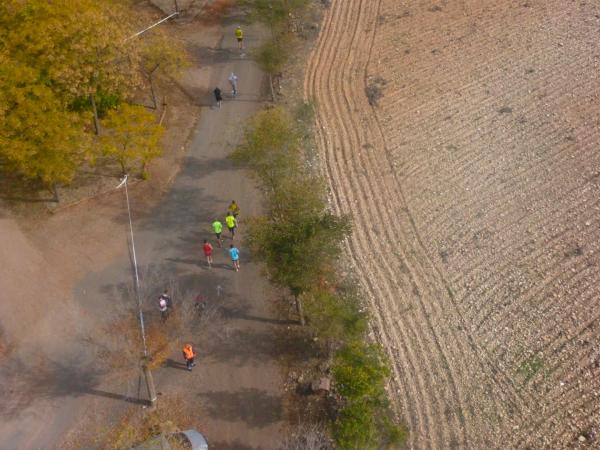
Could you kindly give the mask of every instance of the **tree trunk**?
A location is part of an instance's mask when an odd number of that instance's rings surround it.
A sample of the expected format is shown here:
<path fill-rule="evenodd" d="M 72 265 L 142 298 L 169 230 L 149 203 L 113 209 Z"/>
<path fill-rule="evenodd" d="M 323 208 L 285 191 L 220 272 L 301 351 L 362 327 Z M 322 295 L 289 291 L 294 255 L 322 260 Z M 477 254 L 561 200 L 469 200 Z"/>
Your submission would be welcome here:
<path fill-rule="evenodd" d="M 53 201 L 57 203 L 61 202 L 60 201 L 57 185 L 58 184 L 54 183 L 50 186 L 50 191 L 53 196 Z"/>
<path fill-rule="evenodd" d="M 148 366 L 145 360 L 142 367 L 147 388 L 150 405 L 151 408 L 154 408 L 157 400 L 157 396 L 153 378 L 152 374 Z"/>
<path fill-rule="evenodd" d="M 299 321 L 301 326 L 305 326 L 305 320 L 304 316 L 303 309 L 302 301 L 299 295 L 294 295 L 295 300 L 297 313 L 299 317 Z"/>
<path fill-rule="evenodd" d="M 149 76 L 149 81 L 151 94 L 153 105 L 153 109 L 157 110 L 157 102 L 155 92 L 152 75 Z"/>
<path fill-rule="evenodd" d="M 272 102 L 275 102 L 275 95 L 273 83 L 273 77 L 271 73 L 269 73 L 269 82 L 270 90 L 271 94 Z"/>
<path fill-rule="evenodd" d="M 90 100 L 92 108 L 94 121 L 95 132 L 96 136 L 100 134 L 100 126 L 97 109 L 95 99 L 93 94 L 90 94 Z"/>
<path fill-rule="evenodd" d="M 160 64 L 156 64 L 154 68 L 147 73 L 145 74 L 149 82 L 150 86 L 151 95 L 153 104 L 153 109 L 157 109 L 157 104 L 154 86 L 153 79 L 153 75 L 154 73 L 158 68 Z"/>

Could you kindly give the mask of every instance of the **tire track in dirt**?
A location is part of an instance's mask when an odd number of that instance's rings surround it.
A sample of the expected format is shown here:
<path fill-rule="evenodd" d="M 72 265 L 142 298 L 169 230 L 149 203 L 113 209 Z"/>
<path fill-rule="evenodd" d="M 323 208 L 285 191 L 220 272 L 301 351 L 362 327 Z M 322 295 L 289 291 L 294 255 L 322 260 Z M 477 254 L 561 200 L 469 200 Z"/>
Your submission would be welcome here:
<path fill-rule="evenodd" d="M 600 256 L 597 240 L 600 217 L 598 204 L 600 163 L 597 150 L 600 90 L 595 78 L 599 48 L 597 41 L 588 37 L 597 33 L 598 4 L 507 0 L 499 2 L 415 2 L 382 0 L 381 37 L 376 40 L 377 58 L 369 73 L 384 80 L 384 98 L 375 110 L 387 144 L 387 153 L 416 229 L 422 234 L 420 243 L 430 258 L 432 269 L 443 268 L 436 282 L 452 291 L 449 301 L 457 308 L 447 321 L 467 325 L 464 337 L 481 355 L 483 372 L 487 362 L 497 364 L 497 373 L 479 379 L 493 390 L 507 385 L 510 396 L 498 397 L 502 412 L 492 442 L 502 447 L 573 448 L 600 437 L 600 416 L 592 414 L 593 402 L 600 394 L 600 354 L 593 351 L 590 343 L 597 342 L 600 326 L 597 316 Z M 468 435 L 488 432 L 481 420 Z M 505 404 L 509 398 L 518 399 L 509 406 Z M 505 413 L 521 418 L 513 422 Z"/>
<path fill-rule="evenodd" d="M 359 242 L 350 245 L 358 266 L 365 267 L 365 256 L 372 256 L 366 263 L 377 267 L 390 280 L 394 280 L 394 263 L 406 264 L 398 257 L 389 257 L 390 249 L 380 244 L 359 243 L 374 231 L 364 221 L 377 216 L 386 218 L 383 233 L 389 242 L 403 241 L 400 248 L 419 257 L 408 257 L 409 264 L 404 266 L 411 276 L 408 281 L 414 285 L 412 296 L 420 303 L 421 315 L 413 324 L 401 316 L 390 316 L 388 309 L 396 310 L 394 296 L 371 298 L 378 322 L 393 330 L 404 325 L 414 328 L 417 323 L 426 323 L 426 330 L 420 327 L 416 342 L 408 342 L 412 346 L 426 344 L 430 352 L 426 361 L 411 361 L 410 366 L 425 365 L 424 371 L 430 370 L 437 357 L 445 379 L 430 387 L 436 396 L 446 390 L 446 408 L 428 407 L 426 411 L 437 415 L 426 421 L 436 420 L 442 428 L 436 440 L 420 441 L 418 446 L 441 448 L 445 445 L 467 446 L 465 411 L 473 406 L 465 406 L 456 381 L 455 371 L 464 371 L 464 359 L 473 360 L 475 355 L 463 359 L 464 353 L 476 353 L 472 341 L 470 350 L 452 329 L 440 319 L 433 323 L 429 316 L 435 313 L 444 319 L 454 311 L 444 311 L 434 300 L 448 297 L 445 285 L 435 278 L 440 276 L 423 250 L 409 243 L 408 239 L 419 241 L 414 225 L 402 201 L 398 200 L 396 181 L 385 153 L 385 147 L 375 122 L 375 133 L 369 133 L 368 122 L 363 116 L 357 120 L 352 116 L 360 110 L 358 102 L 353 100 L 358 89 L 364 90 L 364 80 L 357 80 L 353 73 L 361 70 L 342 70 L 332 82 L 331 68 L 348 67 L 347 61 L 352 59 L 352 52 L 340 56 L 339 66 L 331 51 L 324 63 L 322 57 L 324 43 L 331 39 L 331 34 L 324 34 L 313 57 L 305 86 L 307 96 L 316 96 L 321 106 L 318 119 L 322 132 L 319 138 L 337 207 L 343 212 L 347 212 L 347 204 L 355 214 L 355 237 L 350 241 Z M 417 435 L 412 441 L 431 432 L 423 421 L 409 415 L 407 419 Z M 415 404 L 427 403 L 430 393 L 419 388 L 418 395 L 410 398 L 411 392 L 404 391 L 403 400 Z M 394 338 L 389 336 L 384 343 L 401 373 L 406 362 L 398 359 L 390 342 Z M 338 4 L 334 3 L 324 25 L 325 30 L 334 30 Z M 323 92 L 335 93 L 341 91 L 345 101 L 340 105 L 335 94 L 329 104 L 323 102 Z M 371 150 L 365 158 L 361 141 L 384 153 L 373 158 Z M 520 402 L 512 386 L 508 384 L 510 399 L 504 399 L 507 404 Z M 372 180 L 383 173 L 386 183 L 379 182 L 374 191 Z M 403 219 L 401 228 L 397 217 L 389 217 L 389 210 L 398 212 Z M 336 48 L 343 47 L 342 36 L 338 28 Z M 326 71 L 329 78 L 324 82 L 316 75 Z M 344 8 L 359 8 L 359 1 Z M 422 373 L 416 386 L 425 384 Z M 367 61 L 363 59 L 361 68 L 364 73 Z M 329 64 L 330 70 L 323 69 L 319 64 Z M 458 377 L 469 382 L 464 372 Z M 354 122 L 350 132 L 345 124 Z M 454 317 L 454 322 L 462 323 L 462 319 Z M 364 182 L 365 175 L 370 175 L 371 179 Z M 403 380 L 409 380 L 404 369 Z M 448 408 L 453 401 L 455 410 Z M 497 392 L 502 399 L 506 393 Z M 420 297 L 426 297 L 431 301 L 427 302 Z M 359 105 L 369 111 L 369 106 Z M 477 365 L 486 366 L 480 360 Z M 499 409 L 496 404 L 491 410 Z M 449 361 L 456 365 L 451 368 Z"/>
<path fill-rule="evenodd" d="M 332 57 L 331 53 L 336 47 L 329 44 L 331 36 L 324 36 L 316 52 L 316 61 L 324 66 L 317 71 L 310 71 L 309 76 L 313 76 L 309 86 L 318 84 L 313 77 L 322 71 L 331 70 L 335 66 L 326 64 Z M 375 275 L 369 270 L 370 266 L 359 257 L 357 263 L 365 268 L 368 275 L 364 284 L 370 294 L 370 298 L 381 295 L 381 285 Z M 404 393 L 403 398 L 408 398 L 407 395 L 416 396 L 414 393 L 408 394 L 407 390 L 414 390 L 415 386 L 422 385 L 421 379 L 416 381 L 406 375 L 402 376 L 394 365 L 395 379 L 403 381 L 396 387 L 399 391 Z M 342 163 L 337 157 L 337 152 L 331 152 L 325 160 L 325 164 L 329 175 L 335 179 L 341 179 L 337 167 Z M 416 404 L 414 408 L 408 408 L 411 425 L 418 423 L 425 427 L 418 430 L 422 433 L 429 428 L 427 423 L 422 424 L 426 418 L 421 410 L 421 404 Z M 326 19 L 324 27 L 331 34 L 340 34 L 339 25 L 339 20 L 335 14 L 329 14 Z M 380 324 L 378 329 L 386 347 L 391 349 L 392 345 L 387 337 L 392 331 L 387 327 L 382 325 L 381 315 L 377 315 Z M 348 210 L 348 201 L 343 195 L 339 195 L 337 190 L 332 190 L 338 211 L 342 209 Z M 332 137 L 326 133 L 322 133 L 318 136 L 322 142 L 321 148 L 334 149 L 336 144 L 331 141 Z M 356 249 L 357 244 L 350 241 L 349 246 L 352 255 L 364 255 L 362 249 Z M 404 360 L 415 361 L 414 355 L 407 357 L 406 352 L 412 350 L 402 346 Z M 412 367 L 408 374 L 419 373 Z M 391 340 L 398 339 L 395 334 Z M 403 405 L 410 405 L 407 401 Z M 376 280 L 375 284 L 370 280 Z M 405 342 L 404 338 L 399 342 Z M 319 83 L 324 82 L 319 79 Z"/>
<path fill-rule="evenodd" d="M 422 385 L 423 382 L 420 378 L 416 383 L 412 380 L 408 380 L 408 382 L 401 385 L 404 389 L 416 386 Z M 416 406 L 413 408 L 418 410 L 422 404 L 428 405 L 428 401 L 423 403 L 412 403 Z M 379 282 L 378 277 L 373 277 L 373 279 L 378 280 L 376 284 L 379 286 L 387 286 L 386 283 Z M 421 430 L 420 434 L 426 436 L 428 429 L 425 423 L 425 428 Z M 334 153 L 331 158 L 335 162 L 339 164 L 341 160 L 337 159 Z M 360 250 L 360 252 L 355 252 L 355 254 L 367 254 L 368 248 L 365 250 Z M 422 370 L 418 370 L 415 374 L 420 377 L 424 376 Z M 326 144 L 326 148 L 335 148 L 335 144 L 332 143 L 328 143 L 329 145 Z M 394 330 L 394 328 L 390 328 L 386 326 L 379 328 L 382 330 Z M 373 234 L 371 230 L 364 230 L 365 235 Z M 333 26 L 332 26 L 326 22 L 325 28 L 333 29 Z M 414 355 L 411 360 L 419 362 L 419 360 L 414 358 Z M 419 417 L 423 418 L 423 414 L 417 413 Z M 399 340 L 398 341 L 396 337 L 396 342 L 406 342 L 403 340 Z M 340 46 L 342 45 L 339 38 L 337 41 Z M 335 18 L 337 16 L 333 14 L 329 17 Z M 390 321 L 390 317 L 386 317 L 388 323 Z M 387 348 L 391 348 L 391 346 L 388 342 Z M 414 417 L 411 418 L 414 424 L 415 419 Z M 326 62 L 328 62 L 332 59 L 327 58 Z M 334 92 L 331 88 L 330 87 L 329 91 Z M 328 167 L 331 168 L 331 164 L 328 164 Z M 350 11 L 347 7 L 345 11 Z M 388 297 L 391 293 L 386 293 Z M 428 389 L 423 392 L 428 393 Z M 330 67 L 334 67 L 333 63 Z M 409 402 L 405 404 L 411 405 Z M 342 36 L 339 33 L 338 36 Z M 366 267 L 370 267 L 367 264 Z M 407 342 L 411 340 L 406 340 Z M 335 89 L 335 86 L 332 88 Z M 421 423 L 423 422 L 421 419 Z M 344 178 L 339 178 L 342 179 Z M 427 394 L 430 395 L 432 394 Z"/>
<path fill-rule="evenodd" d="M 326 70 L 327 65 L 323 64 L 324 68 L 320 67 L 321 62 L 331 60 L 331 53 L 336 47 L 327 44 L 339 27 L 337 23 L 333 22 L 334 14 L 328 14 L 325 20 L 322 37 L 313 57 L 319 70 Z M 361 253 L 353 242 L 349 242 L 347 246 L 350 254 L 358 255 L 355 264 L 364 267 L 367 276 L 363 278 L 363 286 L 369 294 L 369 299 L 382 294 L 378 283 L 374 283 L 370 280 L 376 280 L 376 276 L 369 270 L 369 266 L 360 257 Z M 398 372 L 397 368 L 393 365 L 394 379 L 396 383 L 396 393 L 400 393 L 403 400 L 415 395 L 414 392 L 408 393 L 413 390 L 415 385 L 412 379 Z M 406 407 L 407 417 L 412 429 L 422 432 L 423 428 L 417 427 L 416 423 L 423 424 L 424 416 L 418 403 L 415 408 L 411 408 L 407 401 L 403 401 L 402 405 Z M 331 152 L 328 158 L 324 158 L 325 168 L 329 178 L 339 179 L 337 152 Z M 392 348 L 391 341 L 398 336 L 390 336 L 390 330 L 384 326 L 381 314 L 376 314 L 376 318 L 378 322 L 377 331 L 386 348 Z M 337 191 L 332 190 L 334 205 L 338 213 L 349 204 L 343 196 L 338 195 Z M 325 129 L 318 136 L 321 143 L 321 148 L 331 148 L 335 147 Z M 313 70 L 308 72 L 306 84 L 313 89 L 317 82 L 315 78 L 317 71 Z M 401 349 L 401 356 L 408 361 L 414 361 L 414 355 L 407 357 L 407 348 L 402 344 Z M 408 373 L 416 373 L 414 366 L 410 366 Z M 320 123 L 321 128 L 326 126 Z M 426 423 L 424 429 L 428 428 Z"/>

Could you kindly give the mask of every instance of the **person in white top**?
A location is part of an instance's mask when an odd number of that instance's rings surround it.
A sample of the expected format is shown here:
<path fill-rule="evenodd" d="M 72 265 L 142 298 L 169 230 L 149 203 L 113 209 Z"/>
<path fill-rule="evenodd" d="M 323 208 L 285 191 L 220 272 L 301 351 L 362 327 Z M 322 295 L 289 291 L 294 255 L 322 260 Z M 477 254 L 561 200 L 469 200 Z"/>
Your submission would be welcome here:
<path fill-rule="evenodd" d="M 228 79 L 231 85 L 232 89 L 232 95 L 235 96 L 237 95 L 237 86 L 238 78 L 232 71 Z"/>
<path fill-rule="evenodd" d="M 159 310 L 161 313 L 161 317 L 163 321 L 163 322 L 167 320 L 169 312 L 169 308 L 171 305 L 171 299 L 168 294 L 168 290 L 165 290 L 163 294 L 159 297 Z"/>

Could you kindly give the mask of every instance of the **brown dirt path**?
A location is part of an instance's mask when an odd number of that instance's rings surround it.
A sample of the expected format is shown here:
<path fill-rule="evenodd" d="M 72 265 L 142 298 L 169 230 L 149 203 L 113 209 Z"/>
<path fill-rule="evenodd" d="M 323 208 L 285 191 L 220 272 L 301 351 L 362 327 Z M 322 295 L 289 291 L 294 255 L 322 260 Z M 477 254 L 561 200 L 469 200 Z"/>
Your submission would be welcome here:
<path fill-rule="evenodd" d="M 395 404 L 411 431 L 411 448 L 472 448 L 507 447 L 564 448 L 593 445 L 599 432 L 600 356 L 594 346 L 600 332 L 599 317 L 593 312 L 598 300 L 598 169 L 600 162 L 595 151 L 598 86 L 594 81 L 598 44 L 589 39 L 600 13 L 594 5 L 568 5 L 563 2 L 412 2 L 352 0 L 331 2 L 305 81 L 305 95 L 318 100 L 318 137 L 324 170 L 330 182 L 333 207 L 354 217 L 355 231 L 347 246 L 374 312 L 374 329 L 393 360 L 392 392 Z M 382 94 L 378 107 L 369 104 L 365 91 L 368 86 Z"/>

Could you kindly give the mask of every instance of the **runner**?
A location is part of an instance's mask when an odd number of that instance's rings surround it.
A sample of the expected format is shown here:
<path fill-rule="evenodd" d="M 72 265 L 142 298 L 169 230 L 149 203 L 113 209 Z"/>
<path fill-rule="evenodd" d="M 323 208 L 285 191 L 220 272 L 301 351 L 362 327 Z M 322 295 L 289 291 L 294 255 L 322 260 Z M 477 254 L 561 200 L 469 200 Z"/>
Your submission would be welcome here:
<path fill-rule="evenodd" d="M 223 240 L 221 236 L 222 230 L 222 223 L 217 219 L 216 218 L 212 224 L 212 227 L 217 239 L 218 247 L 222 247 Z"/>
<path fill-rule="evenodd" d="M 235 231 L 235 229 L 237 225 L 237 221 L 235 217 L 232 212 L 229 211 L 225 219 L 228 228 L 231 234 L 232 241 L 234 239 Z"/>
<path fill-rule="evenodd" d="M 218 108 L 221 108 L 222 100 L 222 93 L 219 87 L 216 87 L 213 92 L 217 103 Z"/>
<path fill-rule="evenodd" d="M 166 302 L 168 307 L 171 308 L 172 308 L 172 300 L 170 296 L 168 294 L 168 289 L 164 289 L 164 291 L 162 295 L 161 293 L 160 299 L 164 299 Z"/>
<path fill-rule="evenodd" d="M 159 298 L 159 310 L 161 314 L 161 318 L 164 323 L 167 320 L 170 313 L 170 309 L 172 308 L 172 302 L 171 298 L 168 294 L 168 289 L 165 289 L 163 293 Z"/>
<path fill-rule="evenodd" d="M 244 39 L 243 32 L 241 28 L 242 27 L 238 25 L 235 31 L 235 36 L 237 40 L 239 50 L 243 50 L 244 49 L 244 45 L 243 40 Z"/>
<path fill-rule="evenodd" d="M 228 79 L 230 83 L 232 90 L 232 96 L 234 96 L 234 98 L 237 94 L 237 86 L 238 78 L 232 71 Z"/>
<path fill-rule="evenodd" d="M 239 271 L 240 266 L 239 261 L 239 251 L 232 243 L 230 246 L 229 253 L 232 260 L 232 263 L 234 268 L 236 272 Z"/>
<path fill-rule="evenodd" d="M 238 205 L 235 200 L 232 200 L 230 206 L 229 204 L 229 209 L 232 213 L 236 220 L 236 223 L 240 210 L 240 209 Z"/>
<path fill-rule="evenodd" d="M 159 299 L 159 310 L 161 314 L 161 319 L 163 323 L 167 321 L 168 315 L 168 306 L 166 300 L 161 296 Z"/>
<path fill-rule="evenodd" d="M 211 244 L 209 243 L 207 239 L 204 239 L 203 250 L 207 260 L 208 268 L 210 269 L 212 265 L 212 254 L 213 248 Z"/>

